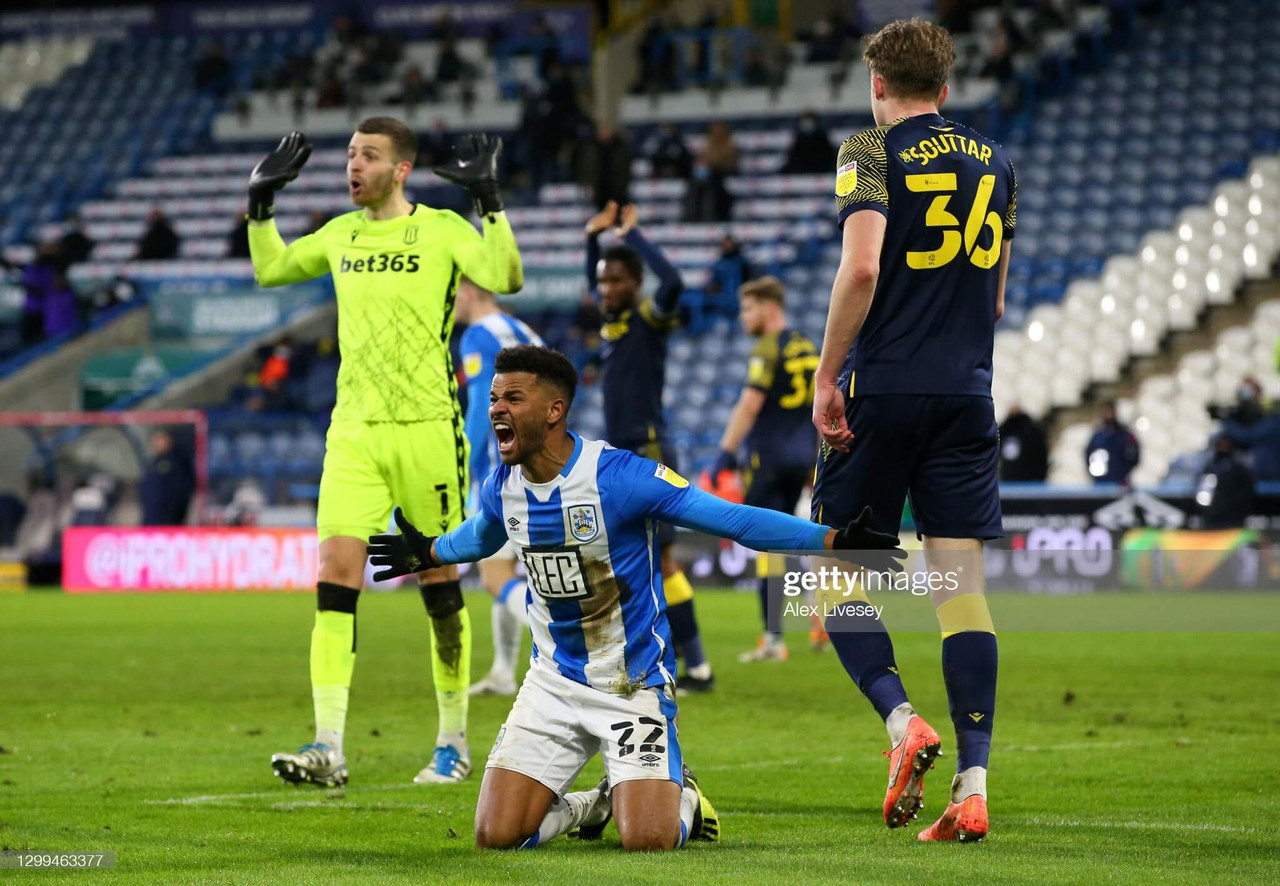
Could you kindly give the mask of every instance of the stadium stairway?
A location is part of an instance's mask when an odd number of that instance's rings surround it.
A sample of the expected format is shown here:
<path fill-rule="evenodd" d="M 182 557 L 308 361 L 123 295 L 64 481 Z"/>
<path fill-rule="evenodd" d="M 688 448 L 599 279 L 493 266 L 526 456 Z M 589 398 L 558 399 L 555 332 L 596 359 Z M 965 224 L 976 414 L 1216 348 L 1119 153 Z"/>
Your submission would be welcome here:
<path fill-rule="evenodd" d="M 80 406 L 80 374 L 86 363 L 94 356 L 109 353 L 120 348 L 144 345 L 150 340 L 150 316 L 144 305 L 136 305 L 119 310 L 103 325 L 87 332 L 35 359 L 27 360 L 18 367 L 18 359 L 0 367 L 0 411 L 59 410 L 78 410 Z M 0 462 L 5 454 L 0 451 Z"/>

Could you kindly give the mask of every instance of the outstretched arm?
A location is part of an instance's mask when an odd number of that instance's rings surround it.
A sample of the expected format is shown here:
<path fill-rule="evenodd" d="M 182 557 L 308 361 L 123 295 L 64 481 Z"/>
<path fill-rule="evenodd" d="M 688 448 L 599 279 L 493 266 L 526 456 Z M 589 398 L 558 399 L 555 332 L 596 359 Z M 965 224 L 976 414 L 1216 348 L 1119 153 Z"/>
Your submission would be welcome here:
<path fill-rule="evenodd" d="M 654 296 L 654 303 L 660 314 L 670 314 L 674 312 L 683 289 L 683 282 L 679 272 L 668 260 L 661 249 L 644 237 L 636 225 L 636 213 L 634 204 L 629 204 L 622 212 L 622 229 L 624 242 L 636 250 L 644 262 L 655 274 L 659 281 L 659 286 Z"/>
<path fill-rule="evenodd" d="M 523 267 L 516 240 L 505 210 L 483 217 L 484 236 L 480 236 L 471 225 L 460 218 L 454 249 L 454 261 L 464 274 L 480 287 L 501 294 L 517 293 L 524 285 Z"/>
<path fill-rule="evenodd" d="M 716 536 L 730 539 L 758 551 L 801 550 L 829 550 L 836 531 L 778 511 L 731 503 L 689 485 L 675 495 L 666 496 L 655 510 L 655 515 L 675 524 Z"/>
<path fill-rule="evenodd" d="M 482 510 L 473 515 L 452 531 L 435 539 L 432 549 L 434 559 L 442 565 L 479 561 L 496 554 L 507 541 L 507 535 L 501 523 L 493 519 Z"/>
<path fill-rule="evenodd" d="M 407 575 L 448 564 L 479 561 L 499 551 L 506 539 L 502 524 L 482 510 L 445 536 L 427 537 L 406 519 L 400 507 L 396 507 L 393 512 L 394 521 L 401 532 L 370 536 L 366 549 L 371 565 L 379 570 L 372 577 L 376 581 Z"/>
<path fill-rule="evenodd" d="M 265 221 L 250 221 L 248 228 L 249 247 L 256 282 L 263 287 L 272 287 L 301 282 L 321 276 L 329 270 L 324 244 L 319 233 L 303 236 L 287 246 L 279 233 L 273 218 Z"/>

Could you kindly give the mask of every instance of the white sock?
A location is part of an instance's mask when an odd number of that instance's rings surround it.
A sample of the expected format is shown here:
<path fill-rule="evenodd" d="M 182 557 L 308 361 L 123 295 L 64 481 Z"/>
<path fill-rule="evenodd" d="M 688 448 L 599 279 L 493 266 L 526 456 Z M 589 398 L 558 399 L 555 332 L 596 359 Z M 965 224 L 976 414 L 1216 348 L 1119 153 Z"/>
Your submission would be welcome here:
<path fill-rule="evenodd" d="M 517 585 L 512 587 L 506 596 L 504 602 L 507 611 L 519 626 L 528 627 L 527 600 L 527 583 L 522 581 Z"/>
<path fill-rule="evenodd" d="M 600 791 L 594 788 L 588 791 L 569 793 L 558 799 L 550 806 L 537 831 L 516 848 L 532 848 L 549 841 L 579 826 L 585 822 L 600 795 Z"/>
<path fill-rule="evenodd" d="M 982 767 L 974 766 L 956 774 L 953 779 L 951 793 L 951 803 L 959 803 L 970 796 L 979 795 L 986 800 L 986 780 L 987 770 Z"/>
<path fill-rule="evenodd" d="M 711 677 L 712 671 L 709 662 L 705 662 L 692 668 L 687 668 L 687 674 L 695 679 L 701 680 L 705 680 Z"/>
<path fill-rule="evenodd" d="M 509 652 L 511 644 L 509 635 L 514 632 L 512 624 L 512 618 L 503 604 L 494 599 L 491 609 L 491 624 L 494 655 L 491 673 L 498 675 L 505 675 L 514 673 L 515 663 Z"/>
<path fill-rule="evenodd" d="M 895 707 L 890 713 L 885 722 L 892 747 L 896 747 L 903 739 L 909 722 L 917 714 L 909 703 L 904 702 Z"/>
<path fill-rule="evenodd" d="M 343 737 L 342 733 L 325 730 L 317 730 L 315 739 L 315 743 L 320 744 L 325 744 L 331 749 L 341 758 L 343 755 Z"/>
<path fill-rule="evenodd" d="M 438 747 L 449 745 L 453 746 L 462 756 L 469 756 L 469 749 L 465 733 L 451 733 L 439 732 L 437 736 L 436 745 Z"/>
<path fill-rule="evenodd" d="M 693 826 L 694 818 L 699 806 L 699 801 L 697 793 L 692 787 L 683 787 L 680 799 L 680 814 L 681 834 L 679 846 L 683 846 L 687 841 Z"/>

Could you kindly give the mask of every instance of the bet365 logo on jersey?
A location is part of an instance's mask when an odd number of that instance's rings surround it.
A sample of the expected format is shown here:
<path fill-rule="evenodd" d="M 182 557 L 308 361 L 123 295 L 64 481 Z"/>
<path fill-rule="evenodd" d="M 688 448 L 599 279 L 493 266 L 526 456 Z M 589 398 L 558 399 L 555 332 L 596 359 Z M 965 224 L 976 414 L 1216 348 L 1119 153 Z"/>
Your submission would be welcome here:
<path fill-rule="evenodd" d="M 419 257 L 415 255 L 387 254 L 374 254 L 363 258 L 351 259 L 345 254 L 341 257 L 339 273 L 365 273 L 369 272 L 376 273 L 388 271 L 399 272 L 415 272 L 419 270 Z"/>

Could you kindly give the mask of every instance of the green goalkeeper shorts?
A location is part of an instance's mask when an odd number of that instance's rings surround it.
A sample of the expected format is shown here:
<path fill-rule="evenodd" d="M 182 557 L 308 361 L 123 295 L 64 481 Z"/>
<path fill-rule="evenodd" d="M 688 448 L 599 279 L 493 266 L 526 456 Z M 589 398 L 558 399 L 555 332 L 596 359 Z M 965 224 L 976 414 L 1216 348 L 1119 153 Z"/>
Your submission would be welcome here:
<path fill-rule="evenodd" d="M 349 536 L 362 539 L 387 531 L 393 506 L 401 506 L 407 518 L 427 536 L 443 534 L 462 523 L 464 512 L 468 450 L 460 419 L 457 423 L 447 420 L 403 422 L 334 421 L 329 427 L 319 494 L 317 522 L 319 541 L 336 536 Z"/>

